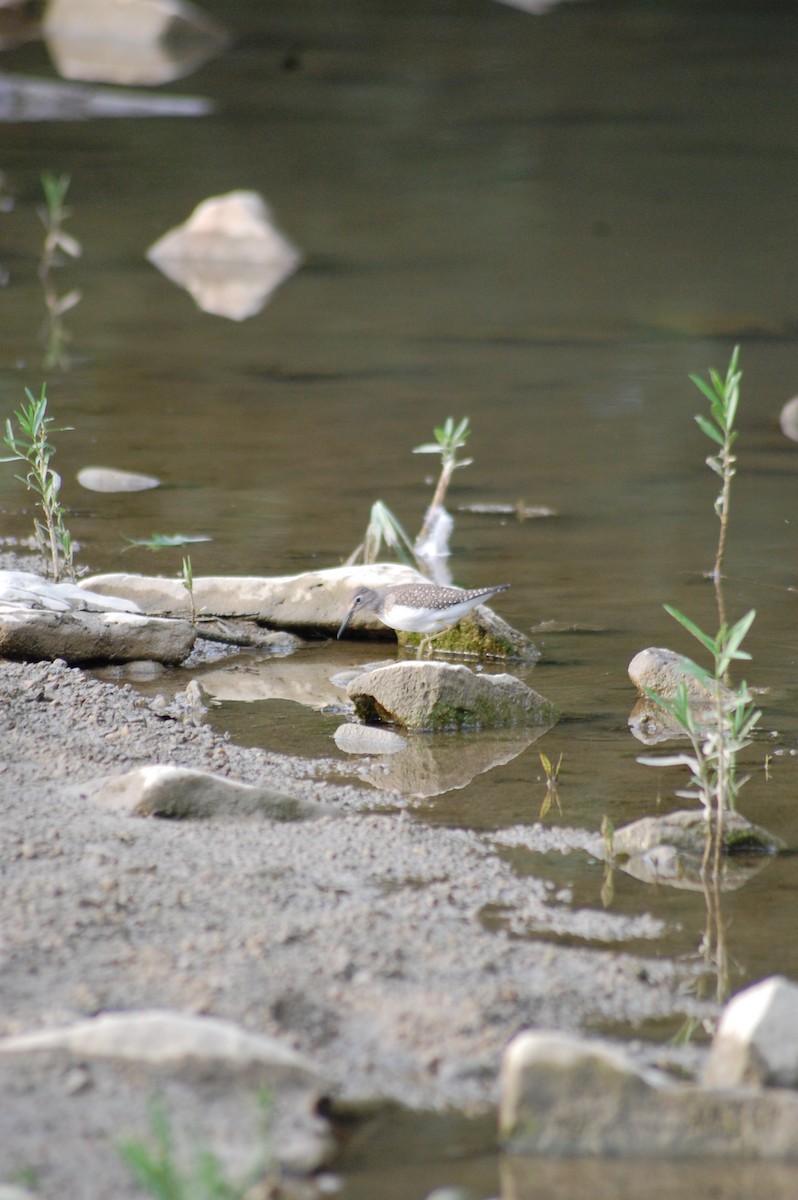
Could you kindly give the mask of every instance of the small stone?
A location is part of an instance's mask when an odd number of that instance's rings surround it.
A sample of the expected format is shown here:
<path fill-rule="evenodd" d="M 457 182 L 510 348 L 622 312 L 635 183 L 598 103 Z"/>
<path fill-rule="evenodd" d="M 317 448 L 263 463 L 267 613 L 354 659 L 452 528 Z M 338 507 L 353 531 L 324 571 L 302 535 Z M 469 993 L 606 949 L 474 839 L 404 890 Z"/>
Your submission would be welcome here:
<path fill-rule="evenodd" d="M 798 1088 L 798 984 L 780 976 L 774 976 L 740 992 L 729 1001 L 723 1012 L 713 1041 L 704 1080 L 708 1087 L 734 1087 L 752 1083 L 767 1086 Z"/>
<path fill-rule="evenodd" d="M 407 740 L 400 735 L 390 730 L 351 723 L 345 723 L 337 728 L 333 736 L 337 747 L 348 754 L 392 754 L 407 747 Z"/>
<path fill-rule="evenodd" d="M 310 800 L 300 800 L 266 788 L 234 781 L 213 773 L 163 764 L 142 767 L 119 776 L 103 778 L 81 786 L 80 792 L 110 811 L 141 817 L 152 816 L 171 819 L 221 819 L 238 820 L 256 817 L 284 821 L 318 817 L 327 814 L 325 807 Z"/>
<path fill-rule="evenodd" d="M 102 467 L 87 467 L 80 470 L 77 475 L 78 483 L 87 490 L 100 493 L 122 493 L 142 491 L 159 487 L 161 482 L 157 478 L 143 474 Z"/>
<path fill-rule="evenodd" d="M 784 435 L 794 441 L 798 441 L 798 395 L 787 402 L 782 408 L 779 420 L 782 431 Z"/>
<path fill-rule="evenodd" d="M 93 1085 L 92 1079 L 89 1070 L 83 1066 L 74 1066 L 68 1070 L 64 1078 L 64 1088 L 68 1095 L 76 1095 L 88 1091 Z"/>

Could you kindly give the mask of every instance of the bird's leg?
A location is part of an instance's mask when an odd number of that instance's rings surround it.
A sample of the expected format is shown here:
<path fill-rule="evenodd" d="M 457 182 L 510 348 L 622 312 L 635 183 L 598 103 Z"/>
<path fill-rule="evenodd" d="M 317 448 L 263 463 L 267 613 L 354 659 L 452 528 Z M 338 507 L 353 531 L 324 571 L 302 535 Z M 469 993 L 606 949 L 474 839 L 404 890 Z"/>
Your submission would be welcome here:
<path fill-rule="evenodd" d="M 427 657 L 430 652 L 430 647 L 432 642 L 450 631 L 453 626 L 449 626 L 435 634 L 430 634 L 426 635 L 420 640 L 418 648 L 417 657 Z"/>

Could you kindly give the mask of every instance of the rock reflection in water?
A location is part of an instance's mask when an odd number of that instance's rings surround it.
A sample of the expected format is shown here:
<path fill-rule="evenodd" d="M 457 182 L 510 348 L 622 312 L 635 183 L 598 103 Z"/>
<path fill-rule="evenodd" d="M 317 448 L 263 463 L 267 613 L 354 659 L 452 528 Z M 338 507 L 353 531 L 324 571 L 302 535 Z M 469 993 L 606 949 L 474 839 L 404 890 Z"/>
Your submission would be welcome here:
<path fill-rule="evenodd" d="M 64 79 L 131 85 L 158 85 L 186 76 L 228 46 L 230 38 L 224 29 L 195 7 L 180 0 L 49 0 L 42 19 L 42 35 L 56 69 Z"/>
<path fill-rule="evenodd" d="M 256 192 L 235 191 L 223 196 L 210 197 L 199 204 L 185 223 L 163 235 L 147 252 L 147 258 L 174 282 L 188 291 L 202 311 L 240 321 L 259 312 L 279 285 L 299 267 L 302 256 L 276 226 L 266 203 Z"/>
<path fill-rule="evenodd" d="M 381 790 L 398 791 L 409 797 L 422 799 L 465 788 L 478 775 L 503 765 L 519 755 L 545 731 L 537 727 L 521 729 L 478 731 L 467 734 L 452 733 L 439 735 L 405 733 L 408 745 L 389 756 L 364 760 L 358 773 L 364 781 Z"/>

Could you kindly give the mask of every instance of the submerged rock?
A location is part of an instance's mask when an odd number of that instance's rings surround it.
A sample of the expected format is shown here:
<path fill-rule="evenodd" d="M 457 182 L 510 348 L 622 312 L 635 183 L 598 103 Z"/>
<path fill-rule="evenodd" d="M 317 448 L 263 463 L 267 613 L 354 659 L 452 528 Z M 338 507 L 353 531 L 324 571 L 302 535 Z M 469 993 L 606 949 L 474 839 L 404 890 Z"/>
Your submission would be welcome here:
<path fill-rule="evenodd" d="M 690 698 L 709 705 L 714 698 L 711 692 L 690 672 L 684 667 L 684 657 L 666 648 L 658 647 L 649 647 L 639 652 L 631 661 L 628 668 L 628 673 L 632 682 L 643 695 L 647 689 L 669 700 L 675 697 L 681 685 L 685 686 Z M 734 693 L 721 685 L 721 697 L 727 701 L 735 699 Z"/>
<path fill-rule="evenodd" d="M 349 754 L 374 755 L 396 754 L 407 747 L 407 740 L 400 735 L 388 729 L 377 728 L 354 723 L 344 723 L 334 731 L 334 740 L 339 749 Z"/>
<path fill-rule="evenodd" d="M 553 705 L 512 675 L 478 675 L 466 666 L 422 661 L 400 663 L 365 673 L 348 684 L 347 692 L 359 715 L 365 719 L 396 723 L 411 729 L 441 730 L 554 723 L 558 715 Z"/>
<path fill-rule="evenodd" d="M 661 816 L 642 818 L 614 831 L 612 838 L 612 852 L 615 862 L 627 873 L 647 882 L 659 882 L 690 890 L 703 890 L 706 882 L 705 858 L 708 831 L 706 814 L 703 809 L 677 811 Z M 732 890 L 742 885 L 762 866 L 765 859 L 783 847 L 781 840 L 748 820 L 738 812 L 727 812 L 723 821 L 723 855 L 720 882 L 723 890 Z"/>

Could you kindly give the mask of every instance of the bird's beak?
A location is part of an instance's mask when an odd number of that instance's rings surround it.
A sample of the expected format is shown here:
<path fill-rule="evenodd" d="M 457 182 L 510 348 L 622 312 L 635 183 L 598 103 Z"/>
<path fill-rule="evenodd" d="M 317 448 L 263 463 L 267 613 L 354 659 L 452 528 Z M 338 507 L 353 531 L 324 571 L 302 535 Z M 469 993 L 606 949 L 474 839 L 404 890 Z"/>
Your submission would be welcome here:
<path fill-rule="evenodd" d="M 338 639 L 340 639 L 352 616 L 354 611 L 354 604 L 347 613 L 336 635 Z"/>

